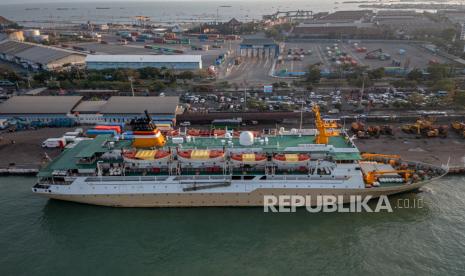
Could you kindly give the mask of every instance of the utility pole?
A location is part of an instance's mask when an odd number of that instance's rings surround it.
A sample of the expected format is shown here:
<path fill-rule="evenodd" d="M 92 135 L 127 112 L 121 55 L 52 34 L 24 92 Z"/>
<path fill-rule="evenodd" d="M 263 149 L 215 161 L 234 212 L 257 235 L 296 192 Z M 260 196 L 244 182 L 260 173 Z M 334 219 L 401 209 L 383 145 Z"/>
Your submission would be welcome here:
<path fill-rule="evenodd" d="M 247 89 L 245 86 L 244 91 L 244 111 L 248 110 L 247 109 Z"/>
<path fill-rule="evenodd" d="M 127 79 L 131 82 L 130 83 L 132 95 L 133 98 L 135 96 L 133 84 L 133 79 L 134 78 L 130 77 Z"/>
<path fill-rule="evenodd" d="M 365 79 L 366 73 L 362 73 L 362 86 L 360 96 L 358 108 L 361 109 L 362 107 L 362 101 L 364 93 L 365 83 Z"/>

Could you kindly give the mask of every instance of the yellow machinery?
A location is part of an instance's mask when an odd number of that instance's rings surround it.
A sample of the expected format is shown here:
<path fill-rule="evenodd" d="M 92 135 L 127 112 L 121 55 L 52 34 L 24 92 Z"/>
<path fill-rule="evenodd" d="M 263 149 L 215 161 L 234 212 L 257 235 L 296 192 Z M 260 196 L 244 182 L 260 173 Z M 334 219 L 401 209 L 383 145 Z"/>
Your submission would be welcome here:
<path fill-rule="evenodd" d="M 464 136 L 465 138 L 465 123 L 457 121 L 455 121 L 451 123 L 452 129 L 459 134 L 461 134 L 463 138 Z"/>
<path fill-rule="evenodd" d="M 414 172 L 413 170 L 392 170 L 388 171 L 374 171 L 368 172 L 364 174 L 364 180 L 367 185 L 373 185 L 377 180 L 380 175 L 396 173 L 401 174 L 403 178 L 404 182 L 405 182 L 409 181 L 411 177 Z"/>
<path fill-rule="evenodd" d="M 371 161 L 376 159 L 377 158 L 389 159 L 389 164 L 392 166 L 396 165 L 398 160 L 400 160 L 401 156 L 399 155 L 378 154 L 370 153 L 364 153 L 362 154 L 361 155 L 362 159 L 365 160 Z"/>
<path fill-rule="evenodd" d="M 435 120 L 432 118 L 427 117 L 419 119 L 413 124 L 406 124 L 401 127 L 404 132 L 411 133 L 419 135 L 424 131 L 426 132 L 431 129 L 433 124 Z"/>
<path fill-rule="evenodd" d="M 339 127 L 338 126 L 337 122 L 333 120 L 324 120 L 321 118 L 320 109 L 318 105 L 313 105 L 312 108 L 313 113 L 314 111 L 315 117 L 315 122 L 318 133 L 316 136 L 315 144 L 328 144 L 329 142 L 329 137 L 339 136 L 340 132 L 338 130 L 334 130 Z"/>

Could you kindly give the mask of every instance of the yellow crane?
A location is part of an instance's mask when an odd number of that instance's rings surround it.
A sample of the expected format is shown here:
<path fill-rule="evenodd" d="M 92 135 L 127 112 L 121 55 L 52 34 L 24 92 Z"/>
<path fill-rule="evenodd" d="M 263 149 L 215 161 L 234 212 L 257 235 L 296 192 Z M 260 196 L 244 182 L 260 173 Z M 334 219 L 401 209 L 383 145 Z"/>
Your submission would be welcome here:
<path fill-rule="evenodd" d="M 400 174 L 403 178 L 404 182 L 405 182 L 409 181 L 411 177 L 414 172 L 413 170 L 391 170 L 387 171 L 373 171 L 365 173 L 364 174 L 364 180 L 366 184 L 370 186 L 374 184 L 374 182 L 378 180 L 378 176 L 386 174 L 391 174 L 395 173 Z"/>
<path fill-rule="evenodd" d="M 315 122 L 318 133 L 316 136 L 315 144 L 328 144 L 329 142 L 329 137 L 339 136 L 340 132 L 338 130 L 334 130 L 339 127 L 338 126 L 337 122 L 333 120 L 323 120 L 321 117 L 320 109 L 318 105 L 313 105 L 312 108 L 313 113 L 314 111 L 315 117 Z"/>

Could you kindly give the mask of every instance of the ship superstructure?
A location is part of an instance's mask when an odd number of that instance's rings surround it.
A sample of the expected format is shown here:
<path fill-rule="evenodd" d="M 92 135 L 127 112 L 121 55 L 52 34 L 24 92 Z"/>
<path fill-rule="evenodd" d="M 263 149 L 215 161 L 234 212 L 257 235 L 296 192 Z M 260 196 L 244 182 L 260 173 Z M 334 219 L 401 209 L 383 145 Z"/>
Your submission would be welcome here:
<path fill-rule="evenodd" d="M 286 130 L 282 128 L 267 132 L 226 130 L 205 132 L 188 130 L 172 132 L 176 135 L 164 138 L 152 125 L 148 116 L 142 121 L 133 122 L 133 130 L 126 135 L 130 137 L 114 137 L 110 135 L 99 135 L 92 140 L 84 141 L 65 151 L 38 174 L 38 183 L 32 188 L 35 193 L 44 194 L 52 198 L 99 205 L 133 207 L 202 206 L 259 206 L 263 204 L 263 197 L 267 195 L 340 195 L 349 201 L 351 195 L 372 196 L 387 195 L 416 189 L 430 180 L 443 175 L 446 170 L 424 164 L 402 161 L 398 156 L 362 155 L 346 132 L 340 128 L 336 120 L 322 120 L 318 107 L 314 107 L 316 129 L 296 129 Z"/>

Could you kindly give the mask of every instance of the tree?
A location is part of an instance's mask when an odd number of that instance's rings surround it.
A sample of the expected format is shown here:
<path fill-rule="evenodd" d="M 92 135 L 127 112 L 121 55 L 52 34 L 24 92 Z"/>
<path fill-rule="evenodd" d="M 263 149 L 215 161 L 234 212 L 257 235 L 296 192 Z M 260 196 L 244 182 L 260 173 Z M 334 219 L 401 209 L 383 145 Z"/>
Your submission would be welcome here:
<path fill-rule="evenodd" d="M 421 81 L 423 79 L 423 75 L 422 71 L 416 68 L 415 68 L 407 74 L 407 79 L 410 80 Z"/>
<path fill-rule="evenodd" d="M 154 81 L 151 88 L 156 92 L 158 92 L 163 91 L 166 87 L 166 86 L 162 81 L 158 80 Z"/>
<path fill-rule="evenodd" d="M 380 79 L 384 77 L 385 73 L 385 72 L 384 68 L 381 67 L 379 68 L 368 71 L 368 77 L 371 79 Z"/>
<path fill-rule="evenodd" d="M 444 64 L 433 64 L 428 67 L 427 70 L 430 75 L 429 75 L 432 80 L 440 80 L 448 77 L 450 72 L 450 67 Z"/>
<path fill-rule="evenodd" d="M 455 83 L 454 80 L 450 79 L 444 79 L 436 81 L 432 87 L 433 90 L 438 91 L 449 91 L 447 92 L 453 91 L 455 87 Z"/>
<path fill-rule="evenodd" d="M 415 107 L 419 107 L 423 102 L 424 104 L 424 99 L 423 95 L 420 94 L 416 92 L 414 93 L 413 93 L 409 96 L 408 100 L 411 105 Z"/>
<path fill-rule="evenodd" d="M 320 69 L 316 66 L 310 66 L 308 72 L 307 81 L 311 82 L 312 83 L 318 83 L 320 81 L 321 77 Z"/>
<path fill-rule="evenodd" d="M 193 72 L 189 71 L 185 71 L 181 72 L 178 76 L 178 78 L 183 79 L 192 79 L 194 76 Z"/>

